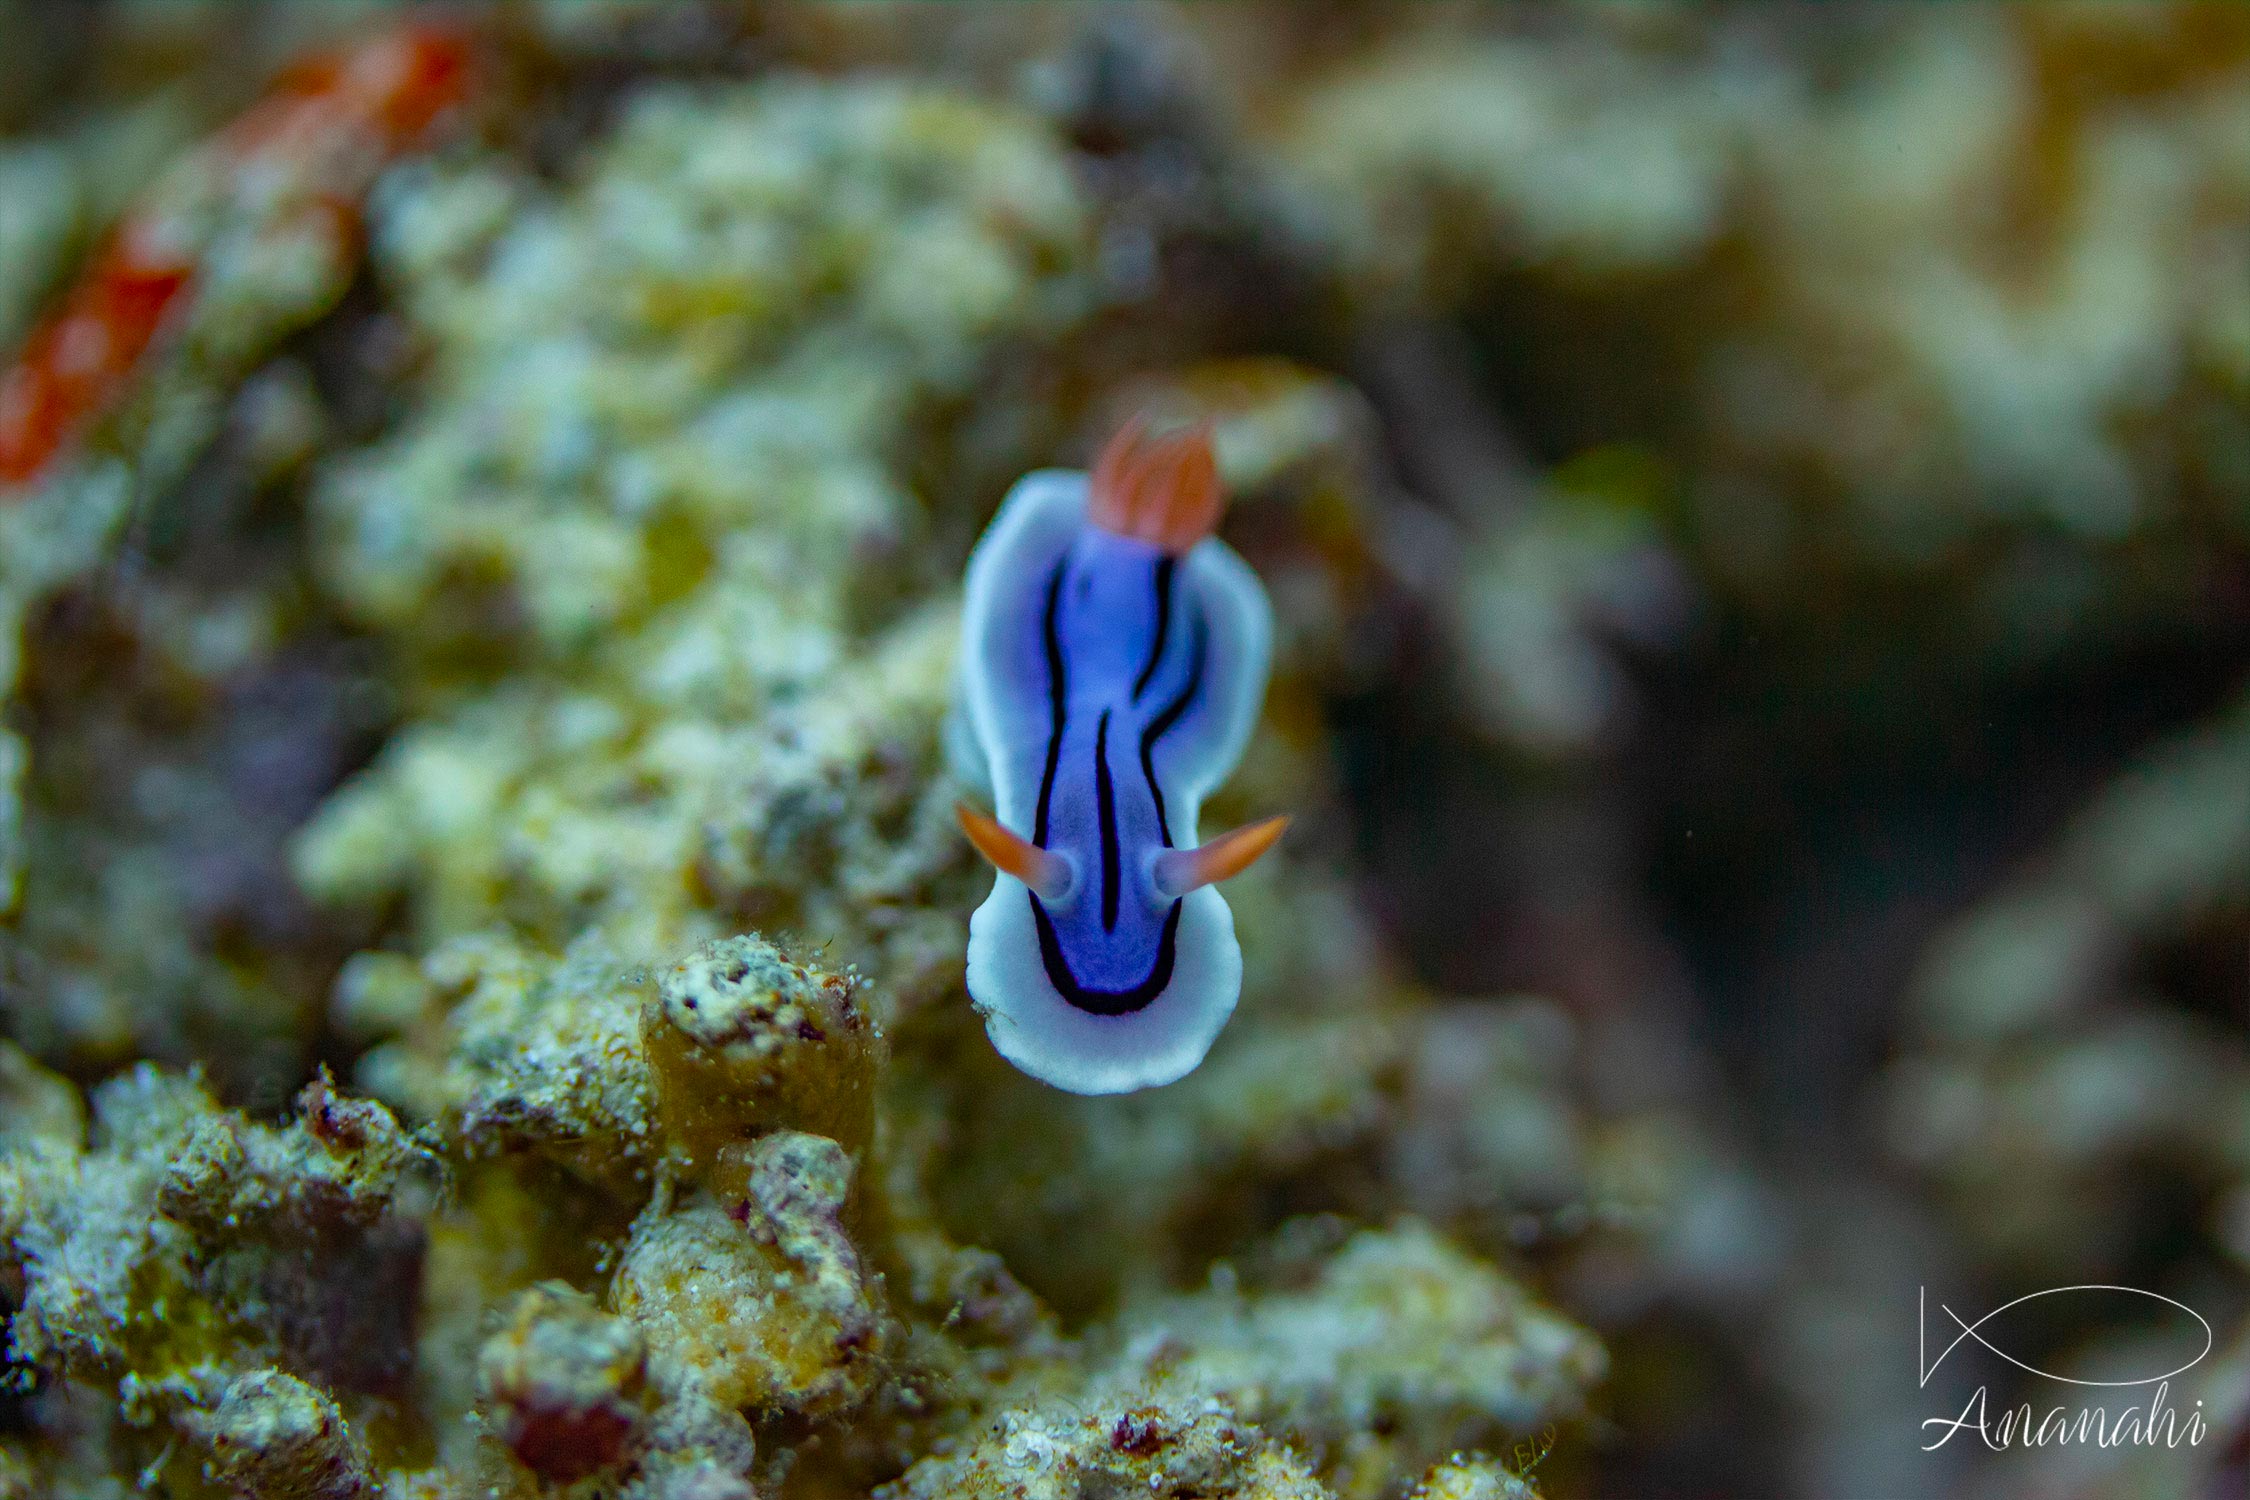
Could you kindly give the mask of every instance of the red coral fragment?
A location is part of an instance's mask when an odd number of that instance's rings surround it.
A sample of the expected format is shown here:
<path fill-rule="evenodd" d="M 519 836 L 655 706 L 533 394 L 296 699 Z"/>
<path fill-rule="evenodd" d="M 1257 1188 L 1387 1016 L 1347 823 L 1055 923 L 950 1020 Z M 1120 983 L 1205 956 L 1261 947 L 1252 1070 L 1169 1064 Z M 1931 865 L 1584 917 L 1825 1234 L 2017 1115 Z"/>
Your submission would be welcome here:
<path fill-rule="evenodd" d="M 1161 1414 L 1145 1408 L 1121 1415 L 1111 1429 L 1110 1442 L 1113 1449 L 1133 1457 L 1148 1457 L 1163 1448 L 1169 1439 L 1161 1423 Z"/>
<path fill-rule="evenodd" d="M 330 236 L 341 248 L 357 233 L 358 203 L 380 165 L 408 148 L 467 92 L 470 52 L 465 38 L 446 27 L 407 26 L 343 53 L 308 59 L 286 72 L 267 95 L 183 165 L 188 172 L 214 170 L 253 181 L 280 165 L 292 191 L 282 193 L 282 212 L 328 218 Z M 28 486 L 85 428 L 116 402 L 197 270 L 195 253 L 179 245 L 177 228 L 145 209 L 125 218 L 60 308 L 33 330 L 13 365 L 0 375 L 0 486 Z"/>
<path fill-rule="evenodd" d="M 635 1424 L 633 1413 L 617 1406 L 602 1404 L 588 1407 L 512 1409 L 505 1423 L 504 1437 L 510 1449 L 527 1468 L 551 1483 L 567 1484 L 612 1467 L 621 1460 Z"/>

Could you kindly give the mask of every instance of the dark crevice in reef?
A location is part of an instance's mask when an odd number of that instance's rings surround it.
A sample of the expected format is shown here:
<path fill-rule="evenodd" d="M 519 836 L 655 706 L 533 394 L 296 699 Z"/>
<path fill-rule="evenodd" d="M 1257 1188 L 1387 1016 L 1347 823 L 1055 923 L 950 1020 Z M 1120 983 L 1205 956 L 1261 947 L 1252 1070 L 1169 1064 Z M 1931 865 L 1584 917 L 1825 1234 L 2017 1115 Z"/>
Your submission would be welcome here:
<path fill-rule="evenodd" d="M 2250 672 L 2250 621 L 2225 632 L 2145 641 L 2095 666 L 1996 683 L 1965 676 L 1937 646 L 1924 656 L 1875 664 L 1876 684 L 1737 618 L 1716 624 L 1694 659 L 1644 678 L 1647 731 L 1634 762 L 1649 887 L 1708 996 L 1710 1037 L 1732 1072 L 1765 1104 L 1773 1133 L 1848 1132 L 1862 1103 L 1844 1085 L 1877 1064 L 1911 965 L 1929 938 L 2052 839 L 2066 817 L 2137 755 L 2221 705 Z M 1758 687 L 1779 678 L 1801 685 L 1786 695 Z"/>
<path fill-rule="evenodd" d="M 343 959 L 375 938 L 369 913 L 327 912 L 304 899 L 287 864 L 296 829 L 382 746 L 395 719 L 377 642 L 331 614 L 312 575 L 303 460 L 272 455 L 312 441 L 365 440 L 392 419 L 406 351 L 370 277 L 361 275 L 332 312 L 282 344 L 236 399 L 220 432 L 174 487 L 135 506 L 109 562 L 48 600 L 27 624 L 24 680 L 10 716 L 32 751 L 26 813 L 35 859 L 3 950 L 15 1036 L 88 1079 L 122 1062 L 106 1042 L 55 1031 L 40 1016 L 60 992 L 85 984 L 123 1007 L 142 1055 L 203 1068 L 222 1097 L 260 1110 L 279 1106 L 318 1064 L 347 1072 L 351 1055 L 328 1031 L 328 999 Z M 170 927 L 170 966 L 114 969 L 71 911 L 87 903 L 116 917 Z M 241 609 L 247 644 L 207 659 L 180 622 L 224 615 Z M 242 1035 L 228 1013 L 246 990 L 263 1030 Z M 257 639 L 270 624 L 279 642 Z"/>

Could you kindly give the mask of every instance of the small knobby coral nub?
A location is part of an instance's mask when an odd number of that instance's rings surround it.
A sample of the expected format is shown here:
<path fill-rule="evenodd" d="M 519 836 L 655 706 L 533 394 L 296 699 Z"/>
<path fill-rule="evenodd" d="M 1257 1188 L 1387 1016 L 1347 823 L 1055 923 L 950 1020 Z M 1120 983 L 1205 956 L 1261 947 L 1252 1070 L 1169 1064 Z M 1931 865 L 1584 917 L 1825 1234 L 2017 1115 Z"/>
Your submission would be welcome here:
<path fill-rule="evenodd" d="M 1183 555 L 1215 530 L 1223 502 L 1208 422 L 1162 437 L 1150 438 L 1142 418 L 1129 422 L 1103 450 L 1091 475 L 1087 518 L 1108 532 L 1146 542 L 1173 556 Z"/>

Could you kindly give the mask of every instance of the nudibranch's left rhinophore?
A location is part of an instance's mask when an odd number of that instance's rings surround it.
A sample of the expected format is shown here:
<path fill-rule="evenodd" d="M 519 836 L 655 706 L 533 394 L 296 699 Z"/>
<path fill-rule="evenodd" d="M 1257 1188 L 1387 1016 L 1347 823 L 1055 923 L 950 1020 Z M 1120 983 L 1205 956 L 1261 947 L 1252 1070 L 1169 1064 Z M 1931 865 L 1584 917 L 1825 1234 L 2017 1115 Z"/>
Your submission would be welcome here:
<path fill-rule="evenodd" d="M 1199 806 L 1236 766 L 1262 705 L 1271 655 L 1272 612 L 1257 576 L 1213 533 L 1223 497 L 1206 431 L 1150 439 L 1135 425 L 1113 440 L 1092 472 L 1035 471 L 1014 486 L 968 564 L 955 751 L 963 776 L 991 792 L 996 817 L 961 807 L 962 828 L 998 871 L 991 895 L 971 918 L 966 979 L 996 1048 L 1021 1070 L 1069 1092 L 1110 1095 L 1170 1083 L 1200 1064 L 1237 1002 L 1243 968 L 1230 909 L 1214 886 L 1250 865 L 1279 837 L 1286 820 L 1275 817 L 1198 845 Z"/>

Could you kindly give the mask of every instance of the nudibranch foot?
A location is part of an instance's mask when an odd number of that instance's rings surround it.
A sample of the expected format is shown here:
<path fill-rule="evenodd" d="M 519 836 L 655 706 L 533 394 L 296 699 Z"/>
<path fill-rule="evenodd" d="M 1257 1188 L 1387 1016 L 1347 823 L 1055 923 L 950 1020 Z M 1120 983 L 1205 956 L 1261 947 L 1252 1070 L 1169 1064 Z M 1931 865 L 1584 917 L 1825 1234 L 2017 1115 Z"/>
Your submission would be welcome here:
<path fill-rule="evenodd" d="M 1159 992 L 1144 996 L 1131 989 L 1062 996 L 1043 976 L 1028 977 L 1019 958 L 1027 947 L 1037 955 L 1040 938 L 1030 905 L 1018 887 L 1015 900 L 990 900 L 972 916 L 967 978 L 970 991 L 983 1005 L 989 1037 L 1000 1054 L 1020 1070 L 1057 1088 L 1084 1095 L 1121 1094 L 1174 1082 L 1195 1070 L 1229 1019 L 1241 984 L 1242 960 L 1230 908 L 1215 889 L 1200 890 L 1182 901 L 1171 967 Z"/>
<path fill-rule="evenodd" d="M 1021 1069 L 1058 1087 L 1082 1093 L 1118 1093 L 1173 1081 L 1196 1067 L 1232 1013 L 1243 970 L 1231 913 L 1216 888 L 1270 849 L 1287 820 L 1269 819 L 1199 845 L 1200 804 L 1237 764 L 1262 704 L 1271 656 L 1271 609 L 1255 574 L 1213 534 L 1222 499 L 1207 430 L 1151 439 L 1136 423 L 1106 449 L 1092 474 L 1038 471 L 1015 485 L 971 558 L 967 581 L 955 754 L 992 793 L 992 815 L 961 807 L 962 828 L 997 869 L 992 893 L 971 921 L 966 979 L 998 1050 Z"/>

